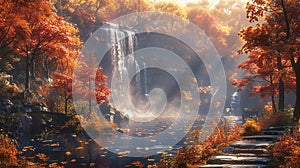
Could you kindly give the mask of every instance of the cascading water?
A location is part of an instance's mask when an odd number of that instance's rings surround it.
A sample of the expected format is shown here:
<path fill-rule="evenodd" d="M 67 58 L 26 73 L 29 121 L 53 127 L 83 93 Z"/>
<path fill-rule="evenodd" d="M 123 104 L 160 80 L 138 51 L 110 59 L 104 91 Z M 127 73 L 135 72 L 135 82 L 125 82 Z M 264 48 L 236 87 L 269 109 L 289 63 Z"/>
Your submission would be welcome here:
<path fill-rule="evenodd" d="M 110 43 L 111 49 L 110 49 L 112 75 L 113 76 L 110 82 L 113 90 L 112 91 L 117 98 L 112 100 L 115 105 L 117 105 L 117 109 L 127 114 L 130 118 L 134 116 L 133 111 L 137 111 L 136 106 L 143 103 L 148 102 L 147 95 L 147 83 L 146 70 L 144 70 L 144 74 L 140 72 L 140 67 L 146 68 L 144 63 L 139 63 L 143 66 L 140 66 L 134 55 L 136 45 L 137 42 L 135 33 L 131 31 L 125 30 L 121 30 L 119 26 L 111 23 L 107 23 L 104 30 L 106 31 L 108 40 Z M 135 86 L 134 93 L 130 92 L 130 86 Z M 130 101 L 134 100 L 135 105 Z M 144 112 L 140 111 L 141 115 Z M 121 100 L 128 100 L 126 101 L 119 101 Z"/>
<path fill-rule="evenodd" d="M 237 92 L 234 92 L 231 98 L 230 108 L 232 115 L 241 115 L 242 111 L 241 110 L 241 93 L 236 91 Z"/>
<path fill-rule="evenodd" d="M 149 94 L 148 93 L 147 86 L 147 74 L 146 63 L 143 63 L 144 69 L 144 85 L 145 95 Z"/>

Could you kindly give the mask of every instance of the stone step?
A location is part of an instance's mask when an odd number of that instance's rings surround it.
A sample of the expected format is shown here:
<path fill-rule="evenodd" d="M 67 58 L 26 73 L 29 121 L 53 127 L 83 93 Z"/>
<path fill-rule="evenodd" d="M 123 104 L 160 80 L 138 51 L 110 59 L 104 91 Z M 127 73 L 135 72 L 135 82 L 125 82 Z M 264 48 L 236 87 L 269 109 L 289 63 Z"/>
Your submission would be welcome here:
<path fill-rule="evenodd" d="M 242 155 L 247 156 L 245 155 L 251 156 L 268 157 L 270 156 L 270 154 L 268 150 L 263 148 L 251 149 L 243 149 L 239 148 L 227 147 L 228 148 L 224 148 L 222 151 L 224 154 L 229 155 L 244 156 Z"/>
<path fill-rule="evenodd" d="M 260 157 L 240 157 L 236 156 L 220 155 L 221 156 L 216 156 L 207 161 L 207 164 L 258 164 L 267 165 L 270 160 L 271 160 L 270 158 Z"/>
<path fill-rule="evenodd" d="M 237 164 L 235 165 L 233 164 L 208 164 L 206 165 L 198 167 L 201 168 L 264 168 L 269 167 L 271 166 L 260 164 L 247 164 L 249 165 L 242 164 L 244 165 L 240 164 L 241 165 Z"/>
<path fill-rule="evenodd" d="M 260 149 L 264 148 L 265 149 L 273 145 L 274 143 L 275 142 L 263 141 L 247 141 L 243 140 L 245 141 L 238 141 L 234 143 L 231 144 L 230 147 L 242 149 Z"/>
<path fill-rule="evenodd" d="M 279 130 L 264 130 L 263 129 L 262 134 L 267 135 L 282 135 L 287 131 Z"/>
<path fill-rule="evenodd" d="M 295 127 L 291 126 L 278 126 L 274 127 L 268 127 L 261 130 L 273 130 L 282 131 L 286 131 L 288 129 L 292 129 Z"/>
<path fill-rule="evenodd" d="M 230 154 L 236 154 L 234 155 L 243 154 L 250 154 L 258 156 L 269 156 L 268 150 L 266 149 L 233 149 L 233 151 L 227 153 Z"/>
<path fill-rule="evenodd" d="M 279 135 L 256 135 L 254 136 L 247 136 L 243 137 L 243 140 L 247 140 L 260 141 L 275 141 L 281 136 Z"/>
<path fill-rule="evenodd" d="M 267 154 L 267 153 L 260 154 L 246 153 L 236 153 L 230 154 L 226 153 L 226 155 L 230 156 L 245 157 L 271 157 L 271 154 Z"/>

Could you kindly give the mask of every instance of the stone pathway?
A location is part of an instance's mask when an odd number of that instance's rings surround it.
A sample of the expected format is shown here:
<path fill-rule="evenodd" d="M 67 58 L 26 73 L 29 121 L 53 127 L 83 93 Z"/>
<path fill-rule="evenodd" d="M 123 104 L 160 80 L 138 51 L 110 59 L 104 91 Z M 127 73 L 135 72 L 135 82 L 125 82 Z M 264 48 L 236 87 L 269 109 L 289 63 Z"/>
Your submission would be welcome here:
<path fill-rule="evenodd" d="M 277 140 L 289 127 L 269 127 L 262 130 L 261 135 L 250 136 L 246 136 L 240 141 L 238 141 L 223 149 L 223 155 L 216 156 L 207 161 L 207 165 L 201 166 L 201 168 L 211 168 L 215 167 L 216 168 L 220 167 L 225 168 L 255 168 L 272 167 L 270 164 L 272 160 L 271 154 L 270 154 L 268 149 L 273 145 L 274 145 Z"/>

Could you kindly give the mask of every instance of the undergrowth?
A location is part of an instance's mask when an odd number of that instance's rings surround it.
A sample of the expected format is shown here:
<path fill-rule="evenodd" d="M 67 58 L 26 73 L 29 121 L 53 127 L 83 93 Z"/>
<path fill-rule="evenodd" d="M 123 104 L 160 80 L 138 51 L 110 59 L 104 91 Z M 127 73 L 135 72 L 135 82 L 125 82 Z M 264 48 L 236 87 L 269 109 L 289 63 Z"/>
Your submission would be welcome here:
<path fill-rule="evenodd" d="M 215 133 L 210 136 L 204 141 L 202 142 L 196 139 L 193 145 L 189 146 L 181 147 L 178 151 L 174 157 L 170 158 L 165 157 L 158 163 L 153 166 L 155 168 L 167 168 L 171 167 L 174 168 L 197 167 L 197 166 L 205 164 L 210 158 L 220 153 L 223 148 L 227 146 L 232 142 L 237 140 L 240 139 L 240 130 L 239 132 L 240 127 L 238 126 L 234 126 L 229 129 L 226 133 L 224 127 L 218 127 L 215 129 Z M 197 137 L 199 136 L 194 136 Z"/>
<path fill-rule="evenodd" d="M 300 128 L 299 126 L 292 130 L 291 130 L 286 133 L 281 137 L 279 139 L 278 143 L 275 144 L 272 151 L 273 151 L 273 157 L 275 161 L 274 165 L 281 165 L 278 167 L 283 167 L 281 168 L 288 167 L 296 167 L 300 165 Z"/>

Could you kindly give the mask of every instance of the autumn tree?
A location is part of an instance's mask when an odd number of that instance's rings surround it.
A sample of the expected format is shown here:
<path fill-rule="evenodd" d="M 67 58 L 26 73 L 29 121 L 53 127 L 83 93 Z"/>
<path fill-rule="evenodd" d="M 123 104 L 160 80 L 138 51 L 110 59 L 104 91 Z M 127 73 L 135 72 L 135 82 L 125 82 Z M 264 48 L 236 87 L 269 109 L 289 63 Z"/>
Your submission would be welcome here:
<path fill-rule="evenodd" d="M 184 8 L 179 5 L 175 3 L 169 2 L 159 2 L 154 4 L 155 9 L 159 11 L 169 13 L 180 17 L 184 19 L 186 18 L 186 12 Z"/>
<path fill-rule="evenodd" d="M 15 45 L 24 42 L 31 32 L 31 31 L 28 24 L 24 18 L 23 18 L 21 13 L 18 12 L 19 7 L 15 2 L 11 1 L 0 0 L 0 5 L 0 34 L 0 49 L 2 50 L 3 48 L 10 47 L 12 48 L 14 44 Z M 1 54 L 3 54 L 2 51 Z"/>
<path fill-rule="evenodd" d="M 246 5 L 245 1 L 231 0 L 221 0 L 212 5 L 211 1 L 203 0 L 198 2 L 188 3 L 185 9 L 187 13 L 198 13 L 197 15 L 193 14 L 194 15 L 189 14 L 189 19 L 198 25 L 208 36 L 216 48 L 220 56 L 225 70 L 227 82 L 230 83 L 233 79 L 238 78 L 244 73 L 235 68 L 244 60 L 245 56 L 236 56 L 238 55 L 236 51 L 243 45 L 243 42 L 237 35 L 241 28 L 250 24 L 245 16 L 244 9 Z M 237 89 L 231 85 L 227 85 L 227 98 L 226 103 L 229 105 L 231 99 L 230 98 Z M 206 13 L 207 16 L 203 15 Z"/>
<path fill-rule="evenodd" d="M 75 86 L 82 86 L 84 87 L 80 87 L 80 89 L 79 93 L 82 93 L 82 97 L 88 100 L 89 106 L 89 114 L 93 113 L 92 112 L 91 107 L 92 96 L 94 95 L 96 99 L 96 103 L 100 105 L 103 101 L 107 101 L 108 100 L 108 96 L 111 92 L 107 85 L 107 76 L 102 73 L 102 68 L 98 66 L 97 60 L 93 54 L 92 55 L 86 56 L 81 60 L 77 62 L 77 66 L 76 71 L 77 71 L 74 83 L 75 83 Z M 78 89 L 74 88 L 75 90 Z M 78 91 L 75 92 L 78 93 Z"/>
<path fill-rule="evenodd" d="M 147 0 L 127 0 L 123 1 L 111 0 L 54 0 L 55 7 L 59 15 L 64 17 L 68 21 L 76 25 L 80 31 L 80 35 L 81 39 L 85 41 L 85 40 L 105 22 L 109 22 L 111 20 L 124 15 L 129 14 L 134 12 L 147 11 L 152 9 L 151 3 Z"/>
<path fill-rule="evenodd" d="M 77 94 L 80 94 L 81 98 L 86 99 L 90 99 L 93 97 L 90 95 L 95 95 L 96 100 L 99 105 L 104 101 L 108 101 L 108 95 L 110 94 L 110 90 L 107 85 L 107 78 L 102 72 L 102 68 L 96 66 L 96 60 L 92 58 L 92 62 L 78 61 L 76 63 L 76 59 L 66 60 L 61 60 L 60 69 L 54 73 L 54 79 L 52 85 L 52 89 L 56 90 L 62 98 L 64 103 L 64 111 L 67 115 L 68 110 L 68 106 L 72 99 L 72 89 L 75 89 Z M 76 69 L 76 76 L 73 80 L 73 72 L 75 67 Z M 80 89 L 77 88 L 72 88 L 72 84 L 74 86 L 80 87 Z M 93 81 L 95 86 L 92 90 Z M 93 71 L 96 69 L 96 72 Z M 91 100 L 88 101 L 91 102 Z M 88 110 L 91 111 L 91 109 Z"/>
<path fill-rule="evenodd" d="M 128 14 L 136 12 L 140 12 L 149 11 L 153 9 L 153 7 L 150 1 L 148 0 L 125 0 L 121 1 L 117 0 L 112 0 L 107 6 L 103 6 L 102 9 L 99 10 L 99 15 L 101 20 L 108 21 L 119 17 Z"/>
<path fill-rule="evenodd" d="M 246 88 L 250 84 L 252 92 L 250 95 L 258 94 L 263 98 L 271 97 L 273 112 L 277 112 L 277 109 L 275 99 L 276 96 L 279 95 L 279 83 L 281 72 L 278 68 L 277 63 L 277 59 L 272 59 L 270 58 L 263 61 L 263 57 L 268 57 L 263 54 L 269 54 L 261 50 L 257 49 L 252 51 L 249 55 L 247 60 L 246 60 L 239 65 L 238 68 L 242 69 L 247 73 L 242 80 L 233 79 L 232 84 L 238 87 L 238 90 L 242 90 Z M 290 91 L 295 89 L 295 86 L 292 71 L 286 71 L 285 77 L 286 81 L 285 88 L 286 91 Z M 283 65 L 287 66 L 288 62 L 283 60 Z"/>
<path fill-rule="evenodd" d="M 54 74 L 54 81 L 52 85 L 52 87 L 53 89 L 58 91 L 60 95 L 64 96 L 63 97 L 64 107 L 64 113 L 67 114 L 68 110 L 68 104 L 71 98 L 72 88 L 72 76 L 67 75 L 62 73 L 60 73 L 56 71 Z"/>
<path fill-rule="evenodd" d="M 12 1 L 13 4 L 6 10 L 14 12 L 12 13 L 17 13 L 20 20 L 21 24 L 27 25 L 28 35 L 23 37 L 25 39 L 19 42 L 19 38 L 12 38 L 13 42 L 12 48 L 20 54 L 26 58 L 25 65 L 26 63 L 25 76 L 25 89 L 28 90 L 30 81 L 30 75 L 34 80 L 35 76 L 35 68 L 36 60 L 38 59 L 43 62 L 49 60 L 55 60 L 69 55 L 70 54 L 76 54 L 80 46 L 80 41 L 76 34 L 78 31 L 61 17 L 60 17 L 53 12 L 51 8 L 52 4 L 47 1 L 41 0 L 30 0 L 21 2 L 17 1 Z"/>
<path fill-rule="evenodd" d="M 22 18 L 22 16 L 18 11 L 18 10 L 17 6 L 15 6 L 13 1 L 0 0 L 0 64 L 1 70 L 5 70 L 5 71 L 13 69 L 13 62 L 19 61 L 19 59 L 15 57 L 13 47 L 21 43 L 25 42 L 26 38 L 30 35 L 31 31 L 29 28 L 29 26 L 26 21 Z"/>
<path fill-rule="evenodd" d="M 217 49 L 221 47 L 223 47 L 227 46 L 227 43 L 225 39 L 223 38 L 224 36 L 227 32 L 225 28 L 225 25 L 223 25 L 219 22 L 218 21 L 216 17 L 209 13 L 210 12 L 206 10 L 198 7 L 194 7 L 190 9 L 189 9 L 187 13 L 187 17 L 189 20 L 195 24 L 204 31 L 207 36 L 211 38 L 209 39 L 213 42 Z"/>
<path fill-rule="evenodd" d="M 244 9 L 246 5 L 245 2 L 240 1 L 236 0 L 220 0 L 214 7 L 211 11 L 211 14 L 217 18 L 219 22 L 227 26 L 222 28 L 225 29 L 227 33 L 224 37 L 226 39 L 227 47 L 221 50 L 222 54 L 228 57 L 233 57 L 237 60 L 236 54 L 237 56 L 236 50 L 237 50 L 242 46 L 243 42 L 238 36 L 237 38 L 237 33 L 244 27 L 249 25 L 250 27 L 250 24 L 246 18 L 245 19 Z M 234 62 L 235 60 L 230 59 Z"/>
<path fill-rule="evenodd" d="M 247 9 L 247 17 L 250 22 L 257 22 L 260 18 L 264 22 L 253 27 L 244 28 L 240 33 L 240 35 L 246 42 L 240 50 L 239 53 L 248 53 L 259 50 L 260 54 L 257 55 L 259 58 L 255 64 L 258 65 L 264 65 L 260 67 L 264 69 L 270 66 L 271 63 L 276 62 L 278 66 L 272 71 L 276 72 L 276 79 L 278 79 L 278 85 L 281 85 L 280 80 L 287 84 L 295 84 L 296 92 L 296 99 L 293 118 L 294 118 L 295 123 L 298 123 L 300 115 L 300 78 L 299 41 L 300 37 L 298 17 L 300 13 L 300 5 L 298 1 L 288 0 L 275 0 L 271 1 L 267 0 L 252 0 L 247 3 L 246 11 Z"/>
<path fill-rule="evenodd" d="M 102 23 L 97 20 L 96 15 L 100 8 L 107 5 L 110 2 L 106 0 L 86 0 L 88 1 L 80 0 L 54 0 L 54 7 L 58 14 L 59 15 L 69 22 L 73 23 L 79 30 L 80 38 L 84 41 L 88 38 L 91 33 L 98 27 L 96 26 Z"/>

